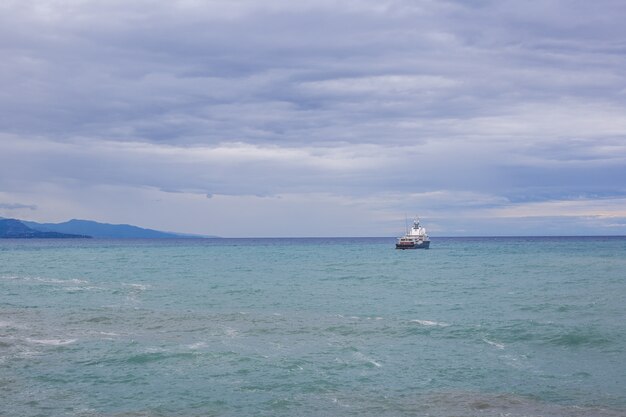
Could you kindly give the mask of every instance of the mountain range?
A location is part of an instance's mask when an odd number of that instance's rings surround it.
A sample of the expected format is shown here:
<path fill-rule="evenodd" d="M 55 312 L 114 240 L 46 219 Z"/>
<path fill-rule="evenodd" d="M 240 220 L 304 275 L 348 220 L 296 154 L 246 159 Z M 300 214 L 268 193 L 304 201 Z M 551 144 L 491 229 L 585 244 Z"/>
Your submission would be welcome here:
<path fill-rule="evenodd" d="M 16 219 L 0 219 L 0 238 L 88 238 L 91 236 L 75 234 L 70 234 L 53 231 L 40 231 L 27 226 L 22 222 Z"/>
<path fill-rule="evenodd" d="M 213 236 L 206 236 L 179 234 L 160 231 L 124 224 L 109 224 L 86 220 L 73 219 L 66 222 L 58 223 L 40 223 L 15 219 L 6 219 L 0 218 L 0 238 L 86 238 L 90 237 L 97 238 L 112 238 L 116 239 L 133 238 L 184 238 L 215 237 Z"/>

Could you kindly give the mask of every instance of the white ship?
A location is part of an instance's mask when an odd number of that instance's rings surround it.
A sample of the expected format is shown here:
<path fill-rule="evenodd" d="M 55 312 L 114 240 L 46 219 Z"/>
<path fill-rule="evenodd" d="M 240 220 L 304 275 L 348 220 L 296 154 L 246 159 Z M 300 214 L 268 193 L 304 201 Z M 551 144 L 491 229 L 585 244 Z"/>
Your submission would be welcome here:
<path fill-rule="evenodd" d="M 419 218 L 415 217 L 412 228 L 403 236 L 398 238 L 396 245 L 396 249 L 428 249 L 430 244 L 430 240 L 426 231 L 425 228 L 421 227 L 419 222 Z"/>

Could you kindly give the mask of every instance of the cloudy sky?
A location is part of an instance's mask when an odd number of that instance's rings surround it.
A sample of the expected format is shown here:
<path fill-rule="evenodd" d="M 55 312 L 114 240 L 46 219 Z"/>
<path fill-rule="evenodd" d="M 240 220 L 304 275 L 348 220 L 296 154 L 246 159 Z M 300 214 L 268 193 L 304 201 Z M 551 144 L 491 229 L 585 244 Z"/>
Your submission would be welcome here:
<path fill-rule="evenodd" d="M 229 236 L 392 236 L 403 233 L 405 216 L 420 215 L 432 236 L 495 235 L 626 234 L 626 6 L 622 0 L 297 0 L 3 0 L 0 4 L 0 216 L 50 222 L 80 218 L 112 223 L 127 223 L 163 230 Z"/>

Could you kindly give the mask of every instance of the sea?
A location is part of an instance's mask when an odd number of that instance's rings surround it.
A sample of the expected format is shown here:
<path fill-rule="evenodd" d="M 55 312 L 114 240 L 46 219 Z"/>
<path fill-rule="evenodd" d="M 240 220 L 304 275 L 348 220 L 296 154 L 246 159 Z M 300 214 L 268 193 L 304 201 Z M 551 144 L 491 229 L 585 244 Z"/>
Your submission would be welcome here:
<path fill-rule="evenodd" d="M 0 416 L 146 416 L 431 416 L 435 417 L 470 416 L 626 416 L 626 237 L 432 238 L 430 250 L 395 250 L 393 238 L 361 238 L 114 240 L 86 239 L 0 240 Z"/>

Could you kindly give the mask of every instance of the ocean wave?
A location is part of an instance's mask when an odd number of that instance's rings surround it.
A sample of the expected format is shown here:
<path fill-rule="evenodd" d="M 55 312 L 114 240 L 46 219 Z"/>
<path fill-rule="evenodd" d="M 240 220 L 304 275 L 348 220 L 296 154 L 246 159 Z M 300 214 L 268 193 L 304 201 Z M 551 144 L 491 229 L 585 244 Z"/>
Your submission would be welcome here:
<path fill-rule="evenodd" d="M 461 391 L 453 392 L 438 392 L 420 396 L 427 406 L 425 407 L 426 415 L 436 416 L 463 415 L 471 416 L 478 415 L 486 417 L 499 417 L 503 416 L 518 417 L 540 416 L 545 417 L 615 417 L 624 416 L 624 410 L 620 410 L 589 406 L 566 405 L 543 402 L 522 396 L 508 393 L 490 393 L 467 392 Z"/>
<path fill-rule="evenodd" d="M 599 346 L 606 345 L 611 343 L 611 339 L 595 332 L 591 331 L 580 330 L 578 331 L 571 331 L 552 336 L 547 339 L 547 342 L 554 345 L 567 347 L 590 346 Z"/>
<path fill-rule="evenodd" d="M 207 346 L 207 343 L 205 342 L 197 342 L 193 343 L 186 345 L 186 348 L 193 350 L 195 350 L 203 348 Z"/>
<path fill-rule="evenodd" d="M 111 318 L 113 317 L 105 316 L 95 316 L 93 317 L 85 318 L 79 321 L 82 321 L 80 322 L 95 323 L 111 323 L 113 319 Z"/>
<path fill-rule="evenodd" d="M 69 293 L 73 292 L 94 291 L 100 291 L 104 290 L 104 288 L 95 286 L 73 286 L 71 287 L 65 287 L 65 291 L 69 292 Z"/>
<path fill-rule="evenodd" d="M 151 352 L 146 350 L 146 352 L 134 354 L 127 358 L 125 362 L 129 364 L 143 364 L 160 361 L 174 359 L 192 359 L 197 357 L 197 353 L 193 352 L 179 352 L 157 351 Z"/>
<path fill-rule="evenodd" d="M 44 283 L 59 284 L 86 284 L 90 281 L 74 278 L 75 279 L 70 279 L 62 280 L 64 279 L 43 278 L 38 278 L 34 280 L 36 280 Z"/>
<path fill-rule="evenodd" d="M 127 283 L 123 283 L 122 285 L 126 287 L 128 287 L 134 290 L 143 291 L 147 290 L 147 289 L 151 286 L 147 284 Z"/>
<path fill-rule="evenodd" d="M 562 347 L 603 346 L 612 344 L 615 340 L 613 335 L 608 334 L 596 326 L 590 325 L 565 326 L 561 324 L 550 322 L 539 323 L 531 321 L 521 321 L 512 323 L 505 326 L 490 328 L 489 335 L 505 343 L 531 342 L 535 342 Z"/>
<path fill-rule="evenodd" d="M 497 348 L 498 349 L 504 349 L 505 347 L 505 345 L 503 344 L 488 340 L 489 339 L 483 338 L 482 340 L 486 343 Z"/>
<path fill-rule="evenodd" d="M 306 405 L 311 408 L 322 410 L 318 415 L 357 415 L 361 417 L 392 417 L 408 415 L 415 416 L 446 417 L 454 416 L 485 417 L 624 417 L 626 410 L 595 406 L 556 404 L 509 393 L 486 393 L 466 391 L 441 391 L 394 397 L 390 396 L 381 397 L 373 395 L 365 395 L 360 393 L 336 392 L 318 397 L 318 402 Z M 350 413 L 345 412 L 345 408 L 350 409 Z"/>
<path fill-rule="evenodd" d="M 410 322 L 419 324 L 423 326 L 438 327 L 447 327 L 451 325 L 449 324 L 444 322 L 440 322 L 427 320 L 420 320 L 416 319 L 414 320 L 410 320 Z"/>
<path fill-rule="evenodd" d="M 105 332 L 101 331 L 97 333 L 103 336 L 116 337 L 121 335 L 119 333 L 111 332 Z"/>
<path fill-rule="evenodd" d="M 76 278 L 68 279 L 64 279 L 52 278 L 36 276 L 24 276 L 8 275 L 4 275 L 0 277 L 0 279 L 7 280 L 17 280 L 29 282 L 36 282 L 46 284 L 59 284 L 63 285 L 72 284 L 85 284 L 90 281 Z"/>
<path fill-rule="evenodd" d="M 0 279 L 3 280 L 15 280 L 20 279 L 20 277 L 13 275 L 0 275 Z"/>
<path fill-rule="evenodd" d="M 383 366 L 382 365 L 382 364 L 378 362 L 366 355 L 360 352 L 355 352 L 353 356 L 354 356 L 354 358 L 361 362 L 364 362 L 378 368 Z"/>
<path fill-rule="evenodd" d="M 35 339 L 27 338 L 26 340 L 31 343 L 53 346 L 62 346 L 71 344 L 76 342 L 78 340 L 76 339 Z"/>
<path fill-rule="evenodd" d="M 235 329 L 227 326 L 222 326 L 225 337 L 226 336 L 230 338 L 233 338 L 239 336 L 239 332 Z"/>

